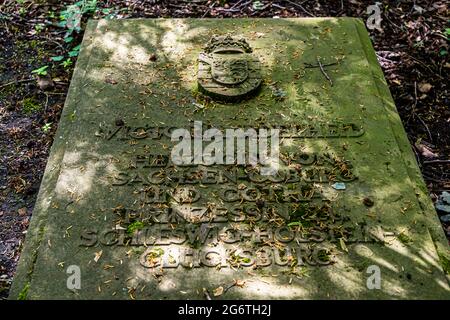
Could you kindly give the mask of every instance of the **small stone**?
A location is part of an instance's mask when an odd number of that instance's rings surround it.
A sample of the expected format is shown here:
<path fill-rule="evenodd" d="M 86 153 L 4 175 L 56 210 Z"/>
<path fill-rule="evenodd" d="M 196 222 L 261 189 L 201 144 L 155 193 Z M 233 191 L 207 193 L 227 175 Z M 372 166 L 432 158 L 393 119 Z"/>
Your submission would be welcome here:
<path fill-rule="evenodd" d="M 450 222 L 450 214 L 446 214 L 448 215 L 441 216 L 440 219 L 442 222 L 446 222 L 446 223 Z"/>
<path fill-rule="evenodd" d="M 435 206 L 437 210 L 442 211 L 448 213 L 450 213 L 450 193 L 449 193 L 445 191 L 438 197 L 438 199 Z"/>
<path fill-rule="evenodd" d="M 38 85 L 41 90 L 44 91 L 55 88 L 54 87 L 54 83 L 53 80 L 49 77 L 38 77 L 37 82 Z"/>
<path fill-rule="evenodd" d="M 333 184 L 332 187 L 336 190 L 345 190 L 346 188 L 346 187 L 345 183 L 339 182 L 337 182 Z"/>
<path fill-rule="evenodd" d="M 418 86 L 419 91 L 423 93 L 427 93 L 432 89 L 432 85 L 428 83 L 420 83 Z"/>

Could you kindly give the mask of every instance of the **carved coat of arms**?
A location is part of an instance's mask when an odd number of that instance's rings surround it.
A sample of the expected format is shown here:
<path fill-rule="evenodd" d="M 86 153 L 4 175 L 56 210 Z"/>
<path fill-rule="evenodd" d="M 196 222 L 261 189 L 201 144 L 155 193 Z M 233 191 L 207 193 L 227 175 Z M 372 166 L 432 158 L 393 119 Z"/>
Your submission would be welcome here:
<path fill-rule="evenodd" d="M 199 88 L 202 92 L 211 97 L 227 101 L 234 101 L 239 100 L 255 92 L 261 86 L 260 64 L 257 58 L 251 55 L 252 49 L 245 39 L 236 39 L 228 35 L 220 37 L 214 36 L 207 45 L 204 50 L 199 56 L 198 79 Z"/>

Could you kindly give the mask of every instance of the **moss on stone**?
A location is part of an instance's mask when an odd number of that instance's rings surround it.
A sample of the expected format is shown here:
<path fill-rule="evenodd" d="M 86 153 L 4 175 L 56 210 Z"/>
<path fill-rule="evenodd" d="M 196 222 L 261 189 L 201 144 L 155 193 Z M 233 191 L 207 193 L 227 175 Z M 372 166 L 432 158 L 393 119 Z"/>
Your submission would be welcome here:
<path fill-rule="evenodd" d="M 408 244 L 413 241 L 412 240 L 406 233 L 403 232 L 399 233 L 397 237 L 399 241 L 406 245 L 407 244 Z"/>
<path fill-rule="evenodd" d="M 18 296 L 18 300 L 26 300 L 27 298 L 28 292 L 30 285 L 31 284 L 27 283 L 19 294 Z"/>
<path fill-rule="evenodd" d="M 447 257 L 440 253 L 438 253 L 438 255 L 440 259 L 442 268 L 443 268 L 444 272 L 450 275 L 450 261 Z"/>

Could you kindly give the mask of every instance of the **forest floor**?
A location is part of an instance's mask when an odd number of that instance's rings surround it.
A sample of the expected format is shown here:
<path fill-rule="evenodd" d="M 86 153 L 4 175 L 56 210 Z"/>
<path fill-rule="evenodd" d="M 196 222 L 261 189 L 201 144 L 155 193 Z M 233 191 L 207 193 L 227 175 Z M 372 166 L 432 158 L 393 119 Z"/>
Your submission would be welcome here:
<path fill-rule="evenodd" d="M 18 260 L 50 149 L 65 99 L 81 41 L 85 24 L 88 18 L 185 17 L 205 18 L 252 17 L 306 17 L 345 16 L 360 17 L 366 21 L 370 16 L 366 9 L 376 1 L 339 0 L 305 1 L 254 1 L 238 0 L 226 1 L 196 0 L 186 1 L 180 0 L 84 1 L 7 1 L 0 3 L 0 299 L 6 299 Z M 450 191 L 450 104 L 448 92 L 449 52 L 449 11 L 445 1 L 381 1 L 381 30 L 369 30 L 378 57 L 430 194 L 434 202 L 446 191 Z M 438 210 L 444 229 L 450 240 L 450 212 Z M 77 28 L 78 20 L 82 24 Z"/>

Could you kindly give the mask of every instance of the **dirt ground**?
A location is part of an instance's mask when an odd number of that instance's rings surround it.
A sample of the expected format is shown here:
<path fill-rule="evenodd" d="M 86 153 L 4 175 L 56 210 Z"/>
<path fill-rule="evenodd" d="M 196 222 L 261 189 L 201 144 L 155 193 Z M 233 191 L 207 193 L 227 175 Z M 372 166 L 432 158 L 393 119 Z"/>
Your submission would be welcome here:
<path fill-rule="evenodd" d="M 92 1 L 6 1 L 0 3 L 0 299 L 6 298 L 19 256 L 48 156 L 70 81 L 77 54 L 77 46 L 81 42 L 84 26 L 88 18 L 181 17 L 211 18 L 250 17 L 272 17 L 345 16 L 360 17 L 366 21 L 372 13 L 368 14 L 367 8 L 376 1 L 341 0 L 329 1 L 257 1 L 235 0 L 230 1 L 194 0 L 189 1 L 171 0 L 97 1 L 95 6 L 88 6 Z M 380 1 L 381 18 L 380 29 L 370 30 L 371 37 L 397 107 L 431 196 L 435 202 L 444 191 L 450 191 L 450 107 L 448 91 L 449 53 L 449 12 L 445 1 Z M 74 5 L 80 9 L 81 27 L 68 34 L 68 5 Z M 438 210 L 444 229 L 450 240 L 450 216 L 443 210 Z"/>

